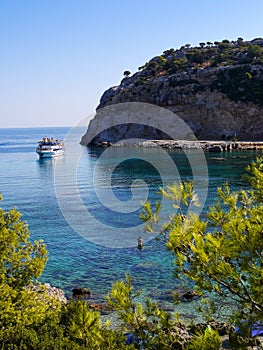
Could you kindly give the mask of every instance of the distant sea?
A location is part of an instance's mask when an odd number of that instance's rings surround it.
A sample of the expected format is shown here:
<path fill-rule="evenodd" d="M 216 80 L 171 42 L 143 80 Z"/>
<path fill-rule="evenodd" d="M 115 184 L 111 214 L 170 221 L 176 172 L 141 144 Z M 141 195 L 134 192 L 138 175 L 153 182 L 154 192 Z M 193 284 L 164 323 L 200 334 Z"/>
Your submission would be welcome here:
<path fill-rule="evenodd" d="M 171 308 L 171 291 L 181 288 L 173 276 L 173 254 L 166 249 L 163 243 L 154 239 L 146 240 L 141 251 L 136 246 L 119 248 L 109 247 L 92 242 L 77 234 L 62 214 L 58 203 L 54 181 L 54 170 L 57 165 L 67 161 L 67 148 L 64 156 L 59 158 L 40 160 L 35 152 L 38 140 L 46 135 L 61 139 L 65 138 L 71 128 L 61 127 L 59 128 L 34 128 L 0 129 L 0 191 L 3 195 L 2 208 L 8 210 L 14 206 L 22 213 L 22 217 L 28 224 L 32 240 L 43 239 L 49 252 L 49 259 L 41 280 L 63 289 L 67 296 L 71 296 L 71 290 L 76 287 L 86 287 L 90 289 L 96 302 L 102 302 L 105 294 L 110 290 L 112 282 L 124 278 L 127 273 L 131 275 L 134 286 L 141 289 L 143 293 L 155 299 L 165 308 Z M 105 210 L 92 190 L 94 168 L 104 149 L 82 147 L 81 157 L 78 162 L 77 181 L 82 201 L 96 219 L 91 222 L 80 222 L 80 225 L 86 225 L 86 230 L 94 235 L 100 235 L 101 222 L 114 227 L 128 227 L 138 220 L 138 211 L 132 216 L 114 214 L 114 210 Z M 227 181 L 233 190 L 246 186 L 242 179 L 246 166 L 257 157 L 257 152 L 245 152 L 217 153 L 206 154 L 209 175 L 208 196 L 201 216 L 207 211 L 208 206 L 212 204 L 216 196 L 216 188 Z M 139 185 L 143 192 L 147 182 L 149 194 L 154 201 L 159 198 L 157 192 L 162 182 L 160 175 L 152 166 L 135 158 L 120 163 L 113 172 L 111 185 L 115 196 L 124 202 L 131 199 L 131 181 L 138 179 L 145 181 Z M 176 163 L 181 179 L 191 178 L 192 171 L 183 152 L 169 151 L 169 156 Z M 116 161 L 114 153 L 105 159 L 99 169 L 99 180 L 95 186 L 105 187 L 104 170 Z M 187 318 L 193 316 L 192 305 L 179 305 L 178 310 Z M 75 211 L 74 215 L 78 218 L 78 208 L 74 208 L 74 197 L 70 198 L 72 190 L 70 186 L 63 189 L 68 196 L 68 201 Z M 156 149 L 147 151 L 156 159 L 161 156 Z M 145 235 L 140 227 L 138 235 Z M 116 211 L 119 210 L 116 203 Z M 110 236 L 106 239 L 111 240 Z"/>

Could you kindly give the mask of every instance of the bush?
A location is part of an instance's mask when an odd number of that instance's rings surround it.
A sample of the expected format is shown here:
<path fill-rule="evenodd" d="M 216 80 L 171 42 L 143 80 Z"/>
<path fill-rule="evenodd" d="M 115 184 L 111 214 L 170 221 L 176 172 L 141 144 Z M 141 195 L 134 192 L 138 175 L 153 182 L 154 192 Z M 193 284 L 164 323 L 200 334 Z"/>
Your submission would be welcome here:
<path fill-rule="evenodd" d="M 220 349 L 221 345 L 221 339 L 217 331 L 213 329 L 209 326 L 208 325 L 204 332 L 196 336 L 193 336 L 192 338 L 186 346 L 185 350 L 216 350 Z"/>

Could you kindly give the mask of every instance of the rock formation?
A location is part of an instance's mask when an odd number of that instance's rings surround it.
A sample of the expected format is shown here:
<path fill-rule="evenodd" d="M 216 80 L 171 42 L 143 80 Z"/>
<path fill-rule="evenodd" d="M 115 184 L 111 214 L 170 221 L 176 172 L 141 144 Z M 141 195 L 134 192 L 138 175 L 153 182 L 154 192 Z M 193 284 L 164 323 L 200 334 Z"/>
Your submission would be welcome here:
<path fill-rule="evenodd" d="M 227 40 L 211 45 L 211 43 L 203 44 L 199 47 L 192 48 L 187 45 L 177 50 L 169 49 L 161 55 L 153 58 L 130 77 L 125 77 L 120 84 L 105 91 L 101 98 L 97 111 L 98 112 L 105 107 L 125 102 L 143 102 L 163 107 L 174 113 L 188 125 L 199 140 L 205 139 L 210 140 L 231 140 L 231 139 L 260 141 L 263 137 L 263 39 L 259 38 L 246 42 L 240 39 L 232 43 Z M 115 142 L 122 138 L 168 139 L 170 138 L 161 131 L 144 124 L 139 126 L 133 123 L 123 125 L 119 124 L 100 133 L 93 139 L 92 143 Z M 85 145 L 88 138 L 83 137 L 81 143 Z M 103 117 L 97 115 L 101 122 Z"/>

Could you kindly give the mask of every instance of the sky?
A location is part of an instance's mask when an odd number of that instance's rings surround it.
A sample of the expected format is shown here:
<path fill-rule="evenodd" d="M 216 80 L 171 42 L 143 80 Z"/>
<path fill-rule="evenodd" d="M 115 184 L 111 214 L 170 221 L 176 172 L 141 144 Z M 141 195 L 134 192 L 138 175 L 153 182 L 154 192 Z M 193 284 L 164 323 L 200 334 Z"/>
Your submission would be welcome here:
<path fill-rule="evenodd" d="M 86 117 L 93 117 L 95 110 L 104 91 L 112 86 L 118 85 L 123 77 L 123 71 L 128 70 L 134 73 L 154 56 L 162 54 L 165 49 L 178 48 L 188 43 L 194 46 L 206 41 L 235 40 L 239 37 L 249 40 L 258 37 L 263 37 L 262 17 L 263 9 L 263 0 L 242 1 L 238 0 L 186 0 L 22 0 L 0 0 L 0 127 L 28 127 L 73 126 Z"/>

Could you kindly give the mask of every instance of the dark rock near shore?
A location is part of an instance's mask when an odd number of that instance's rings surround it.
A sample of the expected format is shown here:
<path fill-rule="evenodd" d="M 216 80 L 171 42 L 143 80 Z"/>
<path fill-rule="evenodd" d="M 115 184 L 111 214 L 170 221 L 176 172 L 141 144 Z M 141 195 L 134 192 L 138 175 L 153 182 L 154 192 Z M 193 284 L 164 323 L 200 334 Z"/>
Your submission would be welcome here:
<path fill-rule="evenodd" d="M 159 299 L 172 301 L 177 302 L 190 302 L 196 300 L 200 298 L 200 295 L 193 291 L 189 290 L 182 290 L 178 289 L 180 290 L 172 290 L 162 294 L 162 296 L 159 296 Z"/>
<path fill-rule="evenodd" d="M 199 323 L 191 325 L 190 330 L 190 332 L 194 334 L 198 334 L 201 330 L 203 332 L 208 327 L 206 326 L 210 326 L 213 329 L 218 331 L 219 335 L 222 336 L 226 335 L 229 333 L 229 329 L 230 327 L 228 323 L 224 322 L 210 321 L 211 322 Z"/>
<path fill-rule="evenodd" d="M 91 294 L 90 290 L 87 288 L 75 288 L 72 290 L 72 294 L 73 298 L 78 298 L 90 296 Z"/>
<path fill-rule="evenodd" d="M 219 145 L 215 145 L 208 148 L 209 153 L 210 152 L 214 152 L 219 153 L 223 151 L 222 147 Z"/>
<path fill-rule="evenodd" d="M 191 301 L 196 297 L 199 295 L 197 294 L 193 291 L 186 291 L 186 292 L 182 294 L 181 299 L 183 301 L 187 301 L 187 302 Z"/>
<path fill-rule="evenodd" d="M 230 330 L 229 335 L 229 342 L 232 350 L 233 349 L 252 349 L 250 350 L 257 349 L 262 349 L 262 343 L 259 337 L 251 337 L 243 336 L 237 333 L 232 330 Z"/>
<path fill-rule="evenodd" d="M 112 311 L 108 306 L 108 304 L 104 303 L 89 303 L 89 308 L 95 311 L 101 312 L 99 313 L 102 315 L 108 315 L 113 312 Z"/>

